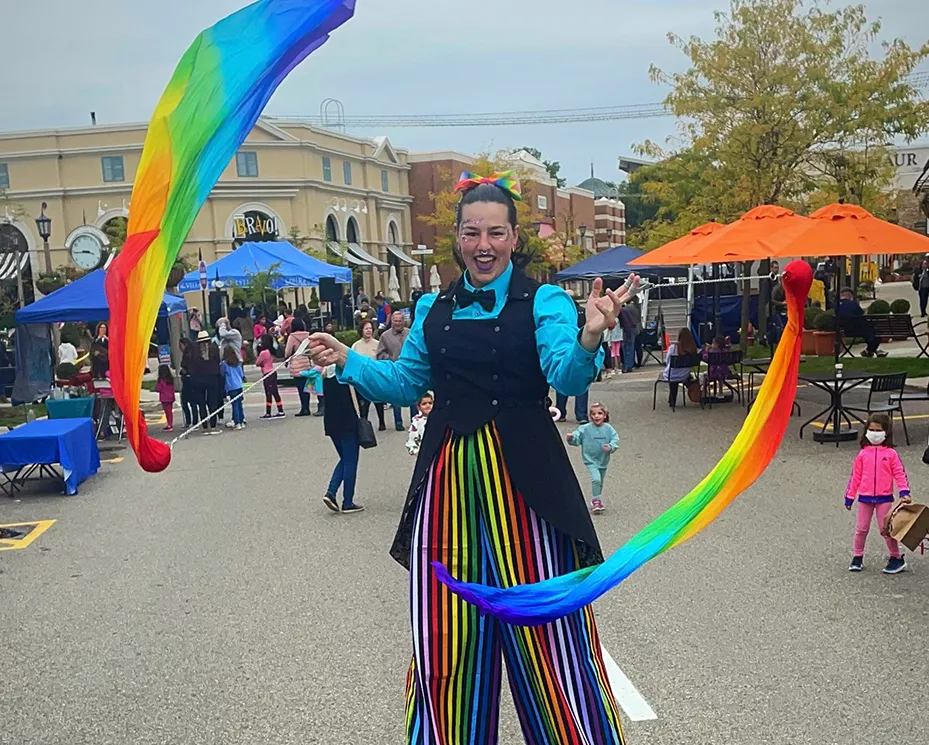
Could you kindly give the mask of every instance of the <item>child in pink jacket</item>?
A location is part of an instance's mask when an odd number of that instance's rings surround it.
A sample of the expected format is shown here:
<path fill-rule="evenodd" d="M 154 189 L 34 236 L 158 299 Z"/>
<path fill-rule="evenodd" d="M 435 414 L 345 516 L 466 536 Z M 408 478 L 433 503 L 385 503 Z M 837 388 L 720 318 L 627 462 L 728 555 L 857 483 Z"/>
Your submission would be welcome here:
<path fill-rule="evenodd" d="M 855 460 L 852 474 L 845 496 L 845 508 L 850 511 L 856 497 L 859 503 L 852 558 L 848 571 L 861 572 L 865 545 L 872 519 L 876 518 L 879 529 L 891 554 L 883 573 L 894 574 L 904 571 L 907 567 L 897 541 L 884 532 L 884 521 L 891 510 L 894 499 L 894 483 L 896 483 L 901 501 L 910 502 L 909 484 L 902 462 L 893 447 L 891 420 L 886 414 L 871 414 L 860 440 L 861 449 Z"/>

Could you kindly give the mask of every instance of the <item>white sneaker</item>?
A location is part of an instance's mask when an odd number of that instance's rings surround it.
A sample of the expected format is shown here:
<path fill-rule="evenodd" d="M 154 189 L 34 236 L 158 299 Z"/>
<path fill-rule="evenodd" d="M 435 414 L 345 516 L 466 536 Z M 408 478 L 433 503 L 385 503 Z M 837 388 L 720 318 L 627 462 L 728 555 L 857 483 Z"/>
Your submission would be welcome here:
<path fill-rule="evenodd" d="M 245 427 L 244 423 L 241 423 L 237 425 L 234 425 L 234 429 L 237 430 L 243 430 L 246 428 Z"/>
<path fill-rule="evenodd" d="M 225 424 L 226 428 L 231 429 L 236 428 L 237 425 L 232 421 L 227 421 Z"/>

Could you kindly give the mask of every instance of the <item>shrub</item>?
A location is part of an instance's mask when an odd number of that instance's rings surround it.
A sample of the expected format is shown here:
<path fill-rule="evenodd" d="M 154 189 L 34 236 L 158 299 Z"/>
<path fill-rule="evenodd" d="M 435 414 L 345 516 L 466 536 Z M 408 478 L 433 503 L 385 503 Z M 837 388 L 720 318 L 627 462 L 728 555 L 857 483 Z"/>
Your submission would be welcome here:
<path fill-rule="evenodd" d="M 80 331 L 76 323 L 70 322 L 65 322 L 60 331 L 60 338 L 62 343 L 68 342 L 76 347 L 80 347 Z"/>
<path fill-rule="evenodd" d="M 73 363 L 60 363 L 56 369 L 56 377 L 60 380 L 68 380 L 79 374 L 79 369 Z"/>
<path fill-rule="evenodd" d="M 814 321 L 816 330 L 823 332 L 834 332 L 837 326 L 835 314 L 833 310 L 827 310 L 818 315 Z"/>
<path fill-rule="evenodd" d="M 359 340 L 360 336 L 354 329 L 335 332 L 335 337 L 341 342 L 350 347 L 357 341 Z"/>
<path fill-rule="evenodd" d="M 804 328 L 809 329 L 814 329 L 816 318 L 823 313 L 821 308 L 815 306 L 804 309 Z"/>
<path fill-rule="evenodd" d="M 391 310 L 394 312 L 407 309 L 411 307 L 412 303 L 405 301 L 398 301 L 394 302 L 390 302 Z"/>
<path fill-rule="evenodd" d="M 869 315 L 888 314 L 891 312 L 891 306 L 887 301 L 878 299 L 871 303 L 867 311 Z"/>
<path fill-rule="evenodd" d="M 903 298 L 899 298 L 890 303 L 890 312 L 894 314 L 908 314 L 910 310 L 911 306 L 909 301 Z"/>

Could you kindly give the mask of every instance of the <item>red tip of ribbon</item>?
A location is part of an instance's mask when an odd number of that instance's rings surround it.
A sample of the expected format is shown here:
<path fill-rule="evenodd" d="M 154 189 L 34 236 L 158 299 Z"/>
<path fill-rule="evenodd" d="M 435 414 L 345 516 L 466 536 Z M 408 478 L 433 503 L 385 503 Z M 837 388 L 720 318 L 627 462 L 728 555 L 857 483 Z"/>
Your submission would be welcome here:
<path fill-rule="evenodd" d="M 147 433 L 147 424 L 141 411 L 139 417 L 139 441 L 136 451 L 139 464 L 147 472 L 156 473 L 165 470 L 171 461 L 171 449 L 168 444 L 150 437 Z"/>

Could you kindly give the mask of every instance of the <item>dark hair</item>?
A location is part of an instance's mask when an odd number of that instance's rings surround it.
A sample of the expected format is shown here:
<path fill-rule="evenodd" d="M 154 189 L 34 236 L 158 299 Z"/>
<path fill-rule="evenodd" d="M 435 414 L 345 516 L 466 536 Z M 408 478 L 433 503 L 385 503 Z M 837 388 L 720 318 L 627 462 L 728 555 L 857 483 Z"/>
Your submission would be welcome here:
<path fill-rule="evenodd" d="M 99 322 L 96 327 L 96 333 L 98 337 L 100 332 L 101 327 L 106 329 L 106 330 L 108 334 L 108 326 L 107 322 Z"/>
<path fill-rule="evenodd" d="M 226 346 L 223 350 L 222 360 L 228 365 L 232 367 L 237 367 L 242 363 L 234 346 Z"/>
<path fill-rule="evenodd" d="M 417 401 L 417 407 L 425 400 L 434 401 L 434 395 L 430 392 L 425 392 Z"/>
<path fill-rule="evenodd" d="M 689 328 L 683 327 L 679 333 L 677 343 L 677 355 L 690 354 L 697 354 L 698 351 L 696 341 L 692 332 Z"/>
<path fill-rule="evenodd" d="M 493 184 L 487 183 L 482 183 L 463 192 L 456 208 L 456 230 L 461 224 L 463 207 L 468 204 L 483 203 L 493 203 L 505 205 L 507 209 L 507 219 L 514 233 L 517 229 L 518 219 L 515 202 L 508 192 Z M 532 253 L 525 251 L 525 237 L 520 233 L 517 237 L 517 244 L 511 256 L 512 263 L 519 268 L 524 268 L 531 262 L 533 257 Z M 464 272 L 465 266 L 457 245 L 457 240 L 453 250 L 453 256 L 460 269 Z"/>
<path fill-rule="evenodd" d="M 273 338 L 270 333 L 265 333 L 260 336 L 259 345 L 260 350 L 266 350 L 270 351 L 273 350 L 274 343 Z"/>
<path fill-rule="evenodd" d="M 291 331 L 306 331 L 306 326 L 303 320 L 302 321 L 299 317 L 295 317 L 291 325 Z"/>
<path fill-rule="evenodd" d="M 174 384 L 174 377 L 172 372 L 170 368 L 167 364 L 161 364 L 158 369 L 158 380 L 167 383 Z"/>
<path fill-rule="evenodd" d="M 717 335 L 719 336 L 715 336 L 713 341 L 714 345 L 720 348 L 724 348 L 728 343 L 728 337 L 721 335 Z"/>
<path fill-rule="evenodd" d="M 369 324 L 372 328 L 372 332 L 376 330 L 376 328 L 374 323 L 374 319 L 369 318 L 365 318 L 360 321 L 359 326 L 359 333 L 363 332 L 365 326 Z"/>
<path fill-rule="evenodd" d="M 859 444 L 862 449 L 871 445 L 867 438 L 866 433 L 872 423 L 880 425 L 886 434 L 886 438 L 882 444 L 887 447 L 894 448 L 892 426 L 892 420 L 887 414 L 881 413 L 872 413 L 868 418 L 864 429 L 863 429 L 859 439 Z"/>

